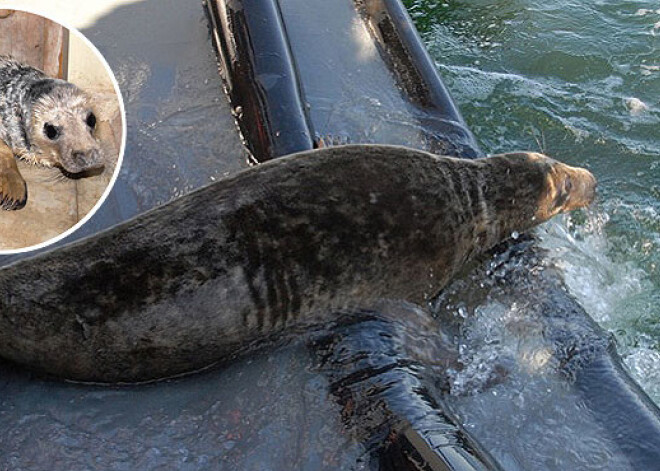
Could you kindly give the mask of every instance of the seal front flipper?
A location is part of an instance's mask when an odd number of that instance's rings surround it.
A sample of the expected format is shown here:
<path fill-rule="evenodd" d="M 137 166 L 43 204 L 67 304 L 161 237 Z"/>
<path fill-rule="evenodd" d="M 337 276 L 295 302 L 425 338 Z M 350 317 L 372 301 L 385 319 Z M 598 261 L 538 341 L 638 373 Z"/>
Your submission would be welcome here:
<path fill-rule="evenodd" d="M 4 210 L 15 210 L 23 208 L 27 201 L 27 186 L 25 181 L 19 171 L 12 151 L 6 145 L 0 145 L 0 204 Z"/>

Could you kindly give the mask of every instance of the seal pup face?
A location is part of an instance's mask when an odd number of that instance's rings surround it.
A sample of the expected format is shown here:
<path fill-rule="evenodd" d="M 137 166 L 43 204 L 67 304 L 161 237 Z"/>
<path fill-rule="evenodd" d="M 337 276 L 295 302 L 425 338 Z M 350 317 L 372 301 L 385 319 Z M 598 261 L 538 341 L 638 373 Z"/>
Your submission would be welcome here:
<path fill-rule="evenodd" d="M 57 166 L 62 168 L 67 172 L 74 174 L 103 167 L 102 153 L 98 142 L 95 137 L 97 118 L 88 95 L 73 84 L 57 80 L 51 82 L 52 89 L 40 96 L 33 106 L 29 132 L 30 143 L 37 149 L 35 159 L 37 163 L 47 166 Z"/>

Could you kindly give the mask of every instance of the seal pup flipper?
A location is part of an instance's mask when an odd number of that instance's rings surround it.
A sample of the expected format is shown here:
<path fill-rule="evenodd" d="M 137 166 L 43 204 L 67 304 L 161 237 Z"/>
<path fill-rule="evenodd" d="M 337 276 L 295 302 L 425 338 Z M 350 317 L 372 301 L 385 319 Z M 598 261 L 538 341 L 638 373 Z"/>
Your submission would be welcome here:
<path fill-rule="evenodd" d="M 4 210 L 16 210 L 24 207 L 27 200 L 27 186 L 25 181 L 20 173 L 12 151 L 4 143 L 0 143 L 0 204 Z"/>

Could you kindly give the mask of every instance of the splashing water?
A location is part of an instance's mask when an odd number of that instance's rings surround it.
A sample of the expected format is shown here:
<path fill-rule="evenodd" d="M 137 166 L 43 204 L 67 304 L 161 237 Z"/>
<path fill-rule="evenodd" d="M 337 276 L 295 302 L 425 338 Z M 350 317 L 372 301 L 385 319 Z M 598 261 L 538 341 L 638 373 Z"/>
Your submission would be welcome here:
<path fill-rule="evenodd" d="M 660 313 L 654 299 L 657 295 L 654 284 L 645 271 L 632 260 L 615 261 L 609 254 L 612 248 L 605 231 L 610 218 L 606 212 L 590 211 L 583 222 L 576 221 L 581 215 L 567 215 L 545 226 L 539 231 L 543 246 L 551 250 L 551 258 L 563 271 L 565 280 L 572 293 L 595 320 L 617 335 L 618 349 L 633 376 L 656 402 L 660 402 L 660 353 L 656 350 L 657 342 L 652 333 L 644 331 L 644 324 L 655 324 Z"/>
<path fill-rule="evenodd" d="M 596 209 L 565 216 L 544 226 L 540 231 L 544 246 L 552 252 L 552 260 L 561 267 L 569 289 L 595 320 L 615 334 L 619 352 L 633 375 L 655 401 L 660 404 L 660 142 L 658 138 L 660 126 L 660 61 L 657 24 L 660 20 L 657 2 L 594 1 L 526 0 L 511 2 L 409 0 L 405 2 L 443 78 L 486 153 L 495 153 L 521 149 L 540 150 L 564 162 L 589 168 L 599 180 L 599 200 Z M 479 315 L 489 311 L 497 317 L 498 306 L 482 307 Z"/>

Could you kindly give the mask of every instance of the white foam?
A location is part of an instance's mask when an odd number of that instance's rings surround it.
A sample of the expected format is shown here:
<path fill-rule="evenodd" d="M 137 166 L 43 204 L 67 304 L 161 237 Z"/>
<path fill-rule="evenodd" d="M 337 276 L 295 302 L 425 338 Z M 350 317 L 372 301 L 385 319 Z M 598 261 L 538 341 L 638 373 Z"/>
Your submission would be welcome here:
<path fill-rule="evenodd" d="M 649 395 L 657 400 L 660 398 L 660 352 L 647 347 L 638 347 L 628 355 L 624 357 L 624 362 L 632 374 Z"/>
<path fill-rule="evenodd" d="M 629 97 L 624 100 L 625 105 L 629 111 L 631 115 L 638 115 L 648 111 L 649 107 L 641 100 L 637 98 L 633 97 Z"/>
<path fill-rule="evenodd" d="M 641 66 L 640 64 L 641 73 L 642 75 L 647 76 L 651 75 L 654 72 L 660 72 L 660 65 L 652 65 L 642 64 Z"/>
<path fill-rule="evenodd" d="M 602 210 L 589 213 L 586 222 L 577 228 L 572 215 L 564 215 L 540 227 L 541 245 L 550 250 L 554 263 L 561 268 L 569 291 L 593 318 L 604 327 L 624 337 L 619 345 L 619 352 L 634 378 L 653 399 L 660 401 L 660 354 L 651 338 L 628 327 L 632 319 L 640 318 L 649 313 L 639 311 L 648 309 L 647 303 L 639 303 L 638 299 L 654 291 L 653 284 L 644 271 L 632 261 L 624 263 L 612 260 L 609 255 L 610 244 L 604 232 L 609 216 Z"/>

